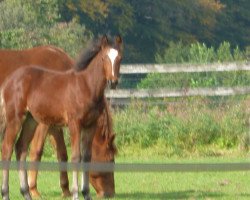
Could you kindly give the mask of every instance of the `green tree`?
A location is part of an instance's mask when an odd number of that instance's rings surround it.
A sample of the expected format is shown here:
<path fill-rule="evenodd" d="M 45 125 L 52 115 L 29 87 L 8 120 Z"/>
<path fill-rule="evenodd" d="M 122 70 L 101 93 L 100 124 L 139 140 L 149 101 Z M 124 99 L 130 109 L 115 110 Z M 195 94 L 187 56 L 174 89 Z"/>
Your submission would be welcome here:
<path fill-rule="evenodd" d="M 126 36 L 126 43 L 130 52 L 129 61 L 136 62 L 154 62 L 154 58 L 155 52 L 162 52 L 170 41 L 178 41 L 182 40 L 185 45 L 197 41 L 209 41 L 213 36 L 212 31 L 216 23 L 216 15 L 220 12 L 223 7 L 223 5 L 214 0 L 193 0 L 191 4 L 190 1 L 178 0 L 180 1 L 172 0 L 163 1 L 159 0 L 150 1 L 152 0 L 137 1 L 129 0 L 128 1 L 134 10 L 134 25 L 132 30 Z"/>
<path fill-rule="evenodd" d="M 39 0 L 35 1 L 31 0 L 26 0 L 22 1 L 16 0 L 6 0 L 0 3 L 0 13 L 1 11 L 0 20 L 0 48 L 10 48 L 21 49 L 44 44 L 52 44 L 60 47 L 67 51 L 71 56 L 75 56 L 84 46 L 87 41 L 92 37 L 92 33 L 86 30 L 85 26 L 81 25 L 74 20 L 72 20 L 67 23 L 61 21 L 59 10 L 59 2 L 62 0 Z"/>
<path fill-rule="evenodd" d="M 22 3 L 18 0 L 5 0 L 0 3 L 0 31 L 14 29 L 33 30 L 39 28 L 52 27 L 61 22 L 71 22 L 78 23 L 91 33 L 95 35 L 106 33 L 115 34 L 120 33 L 123 37 L 125 42 L 124 62 L 148 63 L 155 62 L 155 54 L 162 56 L 167 46 L 171 46 L 171 41 L 175 42 L 182 41 L 183 46 L 196 42 L 203 43 L 208 48 L 211 46 L 218 48 L 223 41 L 227 41 L 231 44 L 231 48 L 238 46 L 239 50 L 246 47 L 249 56 L 250 30 L 250 16 L 249 12 L 250 8 L 250 1 L 242 0 L 235 1 L 231 0 L 193 0 L 189 1 L 183 0 L 137 0 L 108 0 L 104 1 L 100 0 L 23 0 Z M 240 56 L 236 51 L 234 54 Z"/>
<path fill-rule="evenodd" d="M 105 1 L 97 0 L 67 0 L 66 3 L 62 3 L 60 7 L 62 16 L 64 20 L 68 21 L 74 18 L 78 19 L 81 23 L 86 25 L 90 30 L 96 34 L 111 32 L 122 32 L 123 34 L 132 27 L 133 23 L 133 8 L 124 0 L 109 0 Z"/>
<path fill-rule="evenodd" d="M 50 25 L 54 25 L 59 19 L 58 6 L 58 0 L 40 0 L 36 1 L 30 0 L 23 0 L 22 2 L 18 0 L 7 0 L 0 2 L 0 31 L 5 30 L 21 28 L 27 29 L 31 30 L 38 27 L 45 27 Z"/>
<path fill-rule="evenodd" d="M 104 33 L 115 33 L 120 32 L 125 40 L 125 62 L 155 62 L 155 52 L 162 53 L 171 40 L 176 42 L 181 40 L 184 45 L 196 42 L 200 42 L 210 46 L 218 47 L 220 43 L 226 40 L 230 42 L 234 48 L 240 41 L 240 48 L 249 45 L 249 7 L 250 3 L 247 1 L 219 0 L 193 0 L 189 1 L 183 0 L 153 0 L 140 0 L 136 1 L 132 0 L 109 0 L 105 1 L 97 0 L 67 0 L 66 2 L 61 0 L 60 9 L 60 13 L 65 21 L 69 21 L 74 18 L 84 25 L 96 35 Z M 236 20 L 240 20 L 240 23 Z"/>
<path fill-rule="evenodd" d="M 217 16 L 218 24 L 215 29 L 214 32 L 215 33 L 217 37 L 215 42 L 218 44 L 225 40 L 230 42 L 230 44 L 234 47 L 238 45 L 242 48 L 242 47 L 246 47 L 250 45 L 250 11 L 249 13 L 250 7 L 250 1 L 246 0 L 221 0 L 221 2 L 225 5 L 223 11 Z"/>

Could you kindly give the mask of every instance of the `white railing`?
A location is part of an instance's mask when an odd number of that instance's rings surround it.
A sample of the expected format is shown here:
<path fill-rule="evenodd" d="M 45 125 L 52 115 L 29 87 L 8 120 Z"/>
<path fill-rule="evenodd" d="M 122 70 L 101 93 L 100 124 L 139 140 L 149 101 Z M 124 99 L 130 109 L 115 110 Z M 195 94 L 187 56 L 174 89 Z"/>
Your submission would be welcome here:
<path fill-rule="evenodd" d="M 121 74 L 127 74 L 158 73 L 166 73 L 195 72 L 202 72 L 223 71 L 238 71 L 245 70 L 249 71 L 250 69 L 250 63 L 248 62 L 244 62 L 242 63 L 224 63 L 204 64 L 130 64 L 122 65 L 120 71 Z"/>
<path fill-rule="evenodd" d="M 158 98 L 176 97 L 191 96 L 224 96 L 235 95 L 250 94 L 250 86 L 248 87 L 228 87 L 206 88 L 198 88 L 192 89 L 188 88 L 180 89 L 163 89 L 165 88 L 157 89 L 130 89 L 108 90 L 106 92 L 106 97 L 111 98 L 119 99 L 134 98 L 151 98 L 149 97 Z M 163 65 L 153 64 L 141 64 L 121 65 L 121 74 L 134 74 L 157 73 L 179 73 L 183 72 L 187 73 L 196 72 L 211 72 L 240 71 L 250 71 L 250 65 L 249 61 L 244 63 L 234 63 L 220 64 L 222 63 L 201 65 L 193 64 L 167 64 Z"/>

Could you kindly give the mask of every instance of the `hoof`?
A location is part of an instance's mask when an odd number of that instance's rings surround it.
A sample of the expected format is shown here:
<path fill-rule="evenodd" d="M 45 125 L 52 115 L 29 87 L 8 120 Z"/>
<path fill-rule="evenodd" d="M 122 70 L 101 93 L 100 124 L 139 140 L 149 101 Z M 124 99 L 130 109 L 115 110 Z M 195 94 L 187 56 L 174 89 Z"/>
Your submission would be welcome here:
<path fill-rule="evenodd" d="M 37 198 L 41 197 L 41 195 L 38 191 L 37 189 L 33 189 L 29 191 L 31 192 L 30 193 L 33 198 Z"/>
<path fill-rule="evenodd" d="M 82 195 L 84 196 L 84 200 L 92 200 L 91 195 L 90 197 L 90 192 L 89 188 L 84 188 L 82 191 Z"/>
<path fill-rule="evenodd" d="M 28 193 L 23 195 L 25 200 L 32 200 L 32 198 L 30 194 Z"/>
<path fill-rule="evenodd" d="M 10 200 L 9 197 L 9 190 L 7 189 L 3 189 L 1 190 L 2 198 L 4 200 Z"/>
<path fill-rule="evenodd" d="M 115 194 L 113 193 L 112 193 L 98 192 L 97 195 L 98 198 L 113 198 Z"/>
<path fill-rule="evenodd" d="M 89 196 L 85 196 L 84 199 L 85 200 L 92 200 L 91 196 L 87 195 Z"/>
<path fill-rule="evenodd" d="M 65 198 L 73 196 L 72 195 L 72 193 L 68 190 L 64 191 L 63 190 L 62 197 Z"/>
<path fill-rule="evenodd" d="M 28 187 L 23 187 L 25 188 L 20 188 L 20 191 L 23 196 L 25 200 L 32 200 L 32 198 L 29 191 Z"/>

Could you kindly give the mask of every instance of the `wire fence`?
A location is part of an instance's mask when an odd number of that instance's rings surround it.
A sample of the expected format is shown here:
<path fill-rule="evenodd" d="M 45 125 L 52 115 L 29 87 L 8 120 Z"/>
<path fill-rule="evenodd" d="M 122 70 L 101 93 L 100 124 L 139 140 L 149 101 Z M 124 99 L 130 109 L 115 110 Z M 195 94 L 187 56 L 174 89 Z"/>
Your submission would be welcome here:
<path fill-rule="evenodd" d="M 167 64 L 163 65 L 155 64 L 144 64 L 122 65 L 120 70 L 122 75 L 121 82 L 122 87 L 124 87 L 114 91 L 110 90 L 106 90 L 106 96 L 110 99 L 114 99 L 115 104 L 128 104 L 131 98 L 136 99 L 159 98 L 174 98 L 179 97 L 202 96 L 226 96 L 241 95 L 245 95 L 250 93 L 250 88 L 248 85 L 242 86 L 223 86 L 205 87 L 195 88 L 185 85 L 181 88 L 171 88 L 164 88 L 142 89 L 138 89 L 136 85 L 144 78 L 145 78 L 145 74 L 152 73 L 170 74 L 177 73 L 190 73 L 213 72 L 231 72 L 246 71 L 250 71 L 250 63 L 246 62 L 247 63 L 222 63 L 201 65 L 189 64 Z M 127 87 L 130 86 L 135 87 L 132 89 Z"/>
<path fill-rule="evenodd" d="M 238 162 L 216 163 L 110 163 L 102 162 L 104 163 L 91 162 L 87 163 L 57 162 L 31 162 L 9 161 L 10 162 L 4 161 L 0 161 L 0 169 L 19 170 L 28 170 L 51 171 L 80 171 L 103 172 L 211 172 L 218 171 L 216 172 L 229 171 L 250 171 L 250 162 Z"/>

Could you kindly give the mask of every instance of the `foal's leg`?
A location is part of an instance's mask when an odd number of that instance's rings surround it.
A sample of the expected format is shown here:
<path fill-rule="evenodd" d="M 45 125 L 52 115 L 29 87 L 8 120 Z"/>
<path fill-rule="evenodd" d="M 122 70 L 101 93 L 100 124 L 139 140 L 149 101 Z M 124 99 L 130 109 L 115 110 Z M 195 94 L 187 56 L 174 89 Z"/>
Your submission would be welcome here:
<path fill-rule="evenodd" d="M 63 129 L 61 128 L 51 128 L 51 129 L 49 132 L 51 136 L 50 139 L 52 144 L 56 150 L 57 154 L 57 158 L 59 162 L 67 162 L 68 160 L 67 152 L 63 134 Z M 71 192 L 69 190 L 69 183 L 67 171 L 60 171 L 60 184 L 63 192 L 62 196 L 65 197 L 71 196 Z"/>
<path fill-rule="evenodd" d="M 76 163 L 76 164 L 80 163 L 80 157 L 81 159 L 80 152 L 80 124 L 75 121 L 71 121 L 68 125 L 70 133 L 71 144 L 72 154 L 71 159 L 72 163 Z M 78 172 L 77 170 L 73 170 L 72 177 L 73 178 L 72 183 L 72 188 L 73 200 L 79 200 L 78 189 Z"/>
<path fill-rule="evenodd" d="M 26 160 L 26 158 L 28 150 L 29 145 L 33 137 L 35 129 L 37 125 L 37 124 L 31 116 L 32 115 L 28 115 L 25 120 L 22 127 L 22 132 L 21 130 L 20 136 L 16 144 L 15 148 L 16 152 L 16 158 L 18 159 L 16 160 L 21 162 L 19 168 L 20 166 L 19 173 L 20 185 L 20 189 L 22 194 L 26 200 L 30 200 L 32 199 L 29 192 L 29 189 L 27 177 L 27 171 L 28 170 L 24 169 L 24 163 Z"/>
<path fill-rule="evenodd" d="M 43 152 L 44 143 L 47 135 L 48 130 L 48 126 L 44 124 L 40 123 L 39 123 L 35 131 L 34 137 L 33 137 L 30 148 L 30 152 L 29 157 L 30 155 L 30 161 L 41 161 L 41 157 Z M 40 194 L 37 189 L 37 177 L 38 171 L 36 170 L 31 170 L 30 172 L 29 170 L 28 178 L 29 188 L 30 192 L 33 197 L 39 197 L 40 195 Z"/>
<path fill-rule="evenodd" d="M 17 120 L 13 120 L 13 121 L 8 123 L 6 129 L 2 143 L 2 161 L 6 161 L 7 162 L 11 161 L 11 156 L 13 152 L 14 143 L 21 126 L 20 122 Z M 5 164 L 4 162 L 4 167 L 2 173 L 2 185 L 1 192 L 3 200 L 9 200 L 9 164 L 7 163 Z"/>
<path fill-rule="evenodd" d="M 94 124 L 89 128 L 84 130 L 84 131 L 82 134 L 82 161 L 85 163 L 90 163 L 92 154 L 92 144 L 96 128 L 96 125 Z M 91 199 L 90 195 L 89 182 L 89 171 L 84 171 L 82 175 L 82 193 L 85 199 Z"/>

